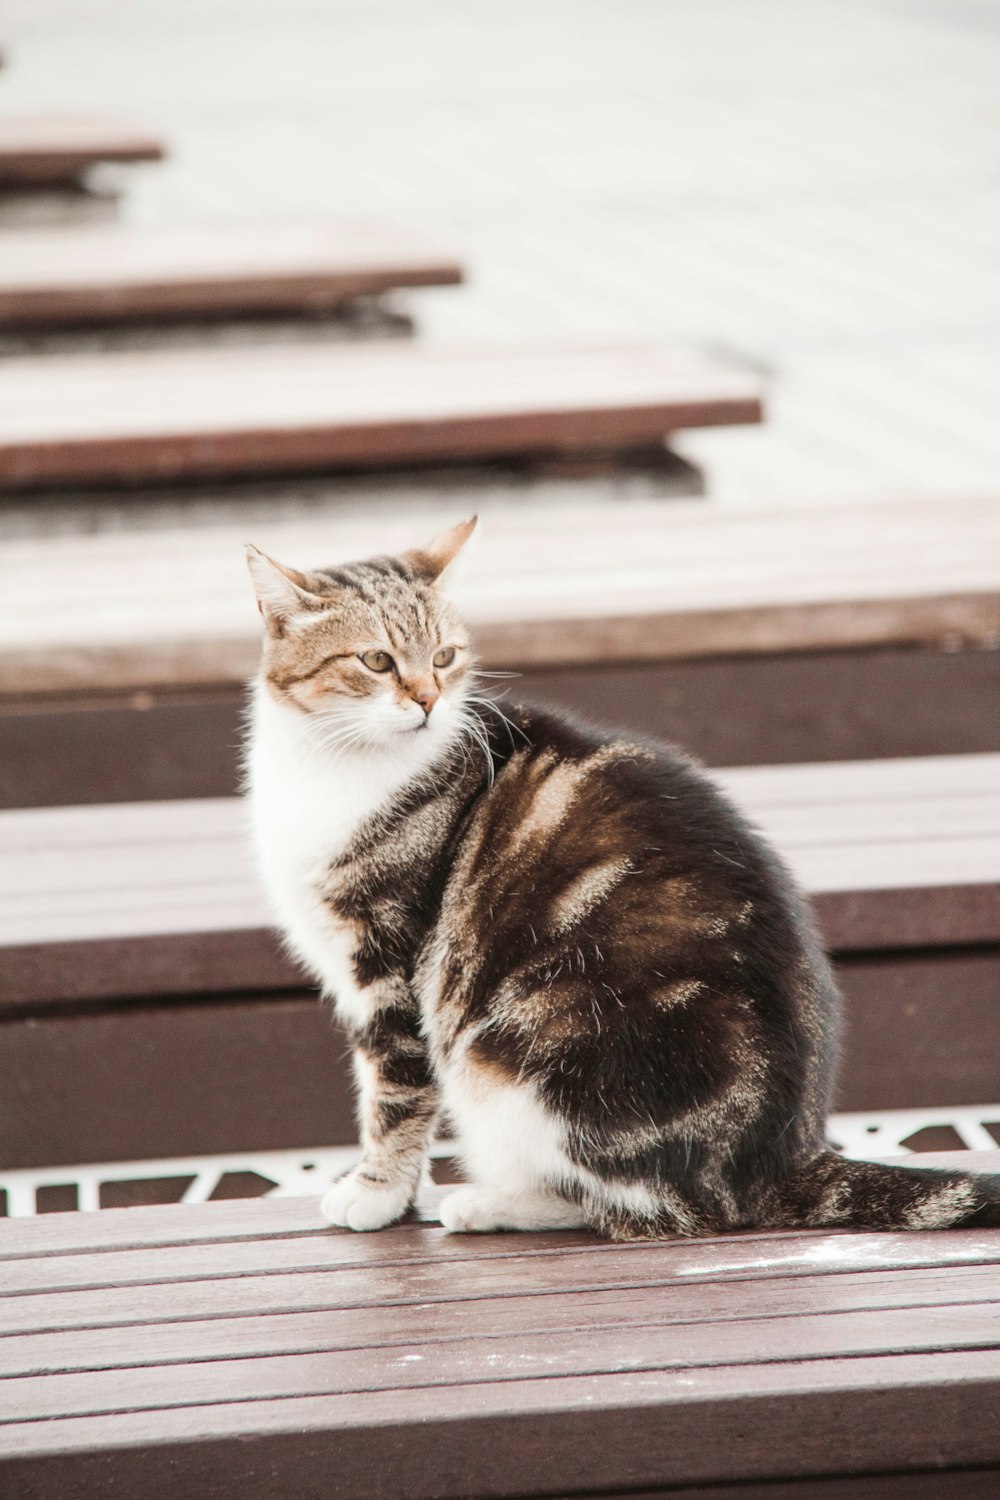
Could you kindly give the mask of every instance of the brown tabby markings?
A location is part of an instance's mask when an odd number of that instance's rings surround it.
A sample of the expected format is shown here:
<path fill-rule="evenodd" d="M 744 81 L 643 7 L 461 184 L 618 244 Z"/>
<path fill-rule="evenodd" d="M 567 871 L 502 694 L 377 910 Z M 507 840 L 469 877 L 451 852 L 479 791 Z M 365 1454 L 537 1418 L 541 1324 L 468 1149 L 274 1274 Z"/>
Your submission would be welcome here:
<path fill-rule="evenodd" d="M 560 936 L 578 923 L 601 902 L 611 894 L 632 868 L 629 857 L 612 857 L 588 868 L 573 878 L 553 902 L 549 913 L 552 932 Z"/>

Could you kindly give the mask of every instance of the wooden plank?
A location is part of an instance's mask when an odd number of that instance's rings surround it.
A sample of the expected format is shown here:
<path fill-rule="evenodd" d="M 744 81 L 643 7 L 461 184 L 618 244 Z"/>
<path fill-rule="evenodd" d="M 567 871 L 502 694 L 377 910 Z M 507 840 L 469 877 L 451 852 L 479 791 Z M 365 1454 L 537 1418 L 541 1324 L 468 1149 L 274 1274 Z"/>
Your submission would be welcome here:
<path fill-rule="evenodd" d="M 100 163 L 117 162 L 158 161 L 166 154 L 162 142 L 146 131 L 98 114 L 72 113 L 43 114 L 0 117 L 0 183 L 23 185 L 53 184 L 72 181 L 87 169 Z"/>
<path fill-rule="evenodd" d="M 0 1383 L 0 1422 L 35 1420 L 240 1401 L 345 1395 L 358 1390 L 395 1390 L 582 1375 L 754 1365 L 762 1360 L 804 1362 L 959 1351 L 992 1351 L 1000 1364 L 1000 1303 L 896 1309 L 764 1320 L 671 1325 L 668 1339 L 661 1327 L 606 1324 L 577 1330 L 538 1330 L 405 1344 L 292 1355 L 260 1356 L 37 1376 L 12 1376 Z"/>
<path fill-rule="evenodd" d="M 0 813 L 0 948 L 5 950 L 0 1006 L 61 1000 L 294 986 L 304 977 L 277 947 L 246 841 L 244 808 L 236 798 L 22 810 Z M 718 770 L 712 776 L 775 844 L 816 903 L 827 944 L 838 953 L 891 946 L 995 943 L 1000 936 L 1000 754 Z"/>
<path fill-rule="evenodd" d="M 214 1281 L 221 1295 L 221 1283 L 239 1278 L 236 1296 L 246 1296 L 241 1282 L 253 1276 L 276 1277 L 280 1272 L 340 1274 L 351 1269 L 395 1268 L 484 1259 L 491 1260 L 497 1284 L 507 1271 L 502 1262 L 525 1255 L 563 1258 L 569 1253 L 603 1257 L 653 1255 L 663 1281 L 679 1277 L 687 1285 L 693 1277 L 747 1279 L 948 1264 L 993 1264 L 1000 1255 L 1000 1239 L 994 1231 L 946 1231 L 898 1234 L 823 1232 L 736 1236 L 700 1241 L 662 1241 L 652 1248 L 641 1242 L 616 1247 L 584 1231 L 525 1236 L 515 1234 L 449 1235 L 437 1227 L 411 1225 L 387 1235 L 360 1236 L 343 1230 L 219 1244 L 197 1242 L 172 1246 L 12 1258 L 4 1262 L 5 1300 L 0 1310 L 0 1327 L 6 1332 L 40 1328 L 24 1310 L 28 1294 L 85 1292 L 91 1294 L 101 1289 Z M 242 1301 L 242 1308 L 261 1308 L 259 1289 L 253 1302 Z"/>
<path fill-rule="evenodd" d="M 692 660 L 704 657 L 896 644 L 990 644 L 1000 636 L 1000 508 L 987 499 L 802 509 L 711 510 L 696 502 L 624 499 L 583 509 L 555 501 L 540 510 L 514 506 L 489 515 L 459 599 L 481 655 L 497 666 L 552 668 L 556 664 Z M 155 549 L 143 533 L 13 540 L 0 544 L 0 694 L 30 698 L 54 694 L 242 684 L 257 668 L 260 629 L 243 563 L 244 528 L 208 527 L 158 531 Z M 296 566 L 320 566 L 413 544 L 414 536 L 454 521 L 454 503 L 422 506 L 420 518 L 393 510 L 373 532 L 370 512 L 256 527 L 253 539 L 273 555 Z"/>
<path fill-rule="evenodd" d="M 393 1308 L 403 1328 L 408 1306 L 505 1296 L 637 1290 L 669 1281 L 670 1267 L 652 1249 L 640 1257 L 595 1257 L 588 1253 L 542 1257 L 533 1252 L 437 1262 L 428 1260 L 404 1266 L 357 1266 L 336 1271 L 251 1274 L 237 1278 L 195 1280 L 20 1295 L 3 1309 L 4 1338 L 48 1337 L 49 1333 L 131 1327 L 165 1324 L 255 1318 L 265 1312 L 275 1318 L 328 1312 L 331 1306 L 362 1309 Z M 779 1261 L 775 1282 L 794 1304 L 800 1278 L 807 1284 L 806 1300 L 821 1296 L 815 1285 L 816 1276 L 835 1276 L 840 1286 L 845 1260 L 818 1267 L 816 1255 L 800 1264 L 790 1257 Z M 956 1285 L 962 1284 L 967 1266 L 949 1250 L 936 1245 L 910 1271 L 957 1278 Z M 757 1295 L 758 1286 L 769 1279 L 766 1268 L 720 1275 L 743 1290 L 732 1295 Z M 705 1294 L 707 1310 L 714 1306 L 716 1280 L 709 1264 L 703 1277 L 684 1277 L 683 1284 Z M 885 1260 L 874 1252 L 870 1260 L 860 1259 L 860 1276 L 898 1277 L 905 1263 L 884 1271 Z M 994 1284 L 995 1262 L 969 1280 L 981 1290 Z M 891 1301 L 888 1280 L 882 1289 Z"/>
<path fill-rule="evenodd" d="M 334 348 L 299 345 L 13 359 L 0 370 L 0 485 L 9 489 L 57 484 L 137 481 L 334 468 L 361 468 L 530 454 L 615 451 L 657 443 L 676 428 L 761 420 L 758 378 L 707 357 L 643 347 L 601 347 L 474 350 L 366 345 Z"/>
<path fill-rule="evenodd" d="M 880 648 L 866 650 L 814 651 L 672 662 L 624 663 L 532 671 L 511 685 L 519 696 L 564 707 L 589 719 L 682 745 L 707 765 L 740 766 L 987 752 L 997 748 L 995 703 L 1000 695 L 1000 651 Z M 239 788 L 238 748 L 242 735 L 243 691 L 228 691 L 26 701 L 6 704 L 0 719 L 0 808 L 229 796 Z M 734 700 L 754 705 L 753 713 L 732 714 Z"/>
<path fill-rule="evenodd" d="M 769 1481 L 718 1485 L 635 1491 L 606 1496 L 601 1500 L 993 1500 L 1000 1487 L 1000 1469 L 991 1466 L 987 1469 L 944 1471 L 939 1469 L 890 1474 L 871 1474 L 781 1481 L 779 1489 Z M 586 1500 L 582 1493 L 566 1500 Z"/>
<path fill-rule="evenodd" d="M 464 278 L 460 261 L 423 237 L 383 221 L 345 218 L 326 221 L 260 222 L 181 227 L 159 226 L 24 232 L 5 246 L 0 276 L 0 328 L 42 327 L 63 324 L 283 312 L 307 313 L 328 311 L 354 298 L 402 287 L 456 284 Z"/>
<path fill-rule="evenodd" d="M 997 1092 L 997 1056 L 1000 1051 L 1000 1014 L 996 1003 L 1000 990 L 1000 948 L 995 946 L 929 950 L 918 946 L 908 952 L 841 955 L 834 967 L 845 998 L 846 1037 L 835 1093 L 835 1109 L 854 1110 L 974 1105 L 993 1100 Z"/>
<path fill-rule="evenodd" d="M 940 1309 L 975 1305 L 989 1319 L 1000 1314 L 1000 1266 L 975 1266 L 768 1281 L 753 1285 L 719 1282 L 687 1287 L 649 1285 L 613 1290 L 563 1289 L 516 1295 L 481 1278 L 478 1296 L 463 1297 L 458 1287 L 448 1291 L 450 1276 L 439 1278 L 435 1298 L 355 1309 L 340 1307 L 335 1277 L 325 1279 L 329 1299 L 316 1312 L 270 1313 L 266 1297 L 258 1309 L 237 1315 L 160 1322 L 134 1316 L 120 1325 L 9 1335 L 0 1340 L 0 1378 L 144 1367 L 183 1362 L 413 1346 L 465 1338 L 494 1339 L 517 1330 L 536 1334 L 541 1348 L 547 1335 L 567 1329 L 706 1326 L 723 1323 L 881 1312 L 887 1309 Z"/>
<path fill-rule="evenodd" d="M 843 1471 L 845 1433 L 849 1433 L 852 1471 L 998 1464 L 995 1408 L 1000 1395 L 1000 1366 L 993 1351 L 779 1363 L 755 1367 L 752 1384 L 730 1368 L 689 1371 L 682 1380 L 671 1371 L 488 1384 L 398 1393 L 364 1392 L 332 1402 L 327 1397 L 221 1404 L 212 1407 L 18 1424 L 5 1430 L 6 1474 L 28 1500 L 64 1493 L 71 1482 L 77 1495 L 104 1493 L 109 1483 L 160 1500 L 179 1491 L 278 1497 L 291 1492 L 308 1500 L 329 1496 L 330 1474 L 357 1500 L 393 1493 L 410 1500 L 466 1495 L 471 1473 L 482 1496 L 523 1496 L 523 1475 L 530 1472 L 534 1489 L 556 1495 L 598 1484 L 602 1489 Z"/>
<path fill-rule="evenodd" d="M 173 1154 L 312 1148 L 318 1143 L 351 1145 L 357 1138 L 347 1040 L 314 994 L 298 992 L 232 997 L 217 994 L 208 1000 L 150 1005 L 120 1004 L 112 1010 L 69 1012 L 56 1004 L 43 1019 L 31 1012 L 0 1026 L 0 1056 L 5 1077 L 18 1079 L 18 1087 L 0 1094 L 0 1129 L 4 1167 L 13 1170 L 87 1161 L 147 1160 Z M 53 1076 L 64 1081 L 53 1090 Z"/>

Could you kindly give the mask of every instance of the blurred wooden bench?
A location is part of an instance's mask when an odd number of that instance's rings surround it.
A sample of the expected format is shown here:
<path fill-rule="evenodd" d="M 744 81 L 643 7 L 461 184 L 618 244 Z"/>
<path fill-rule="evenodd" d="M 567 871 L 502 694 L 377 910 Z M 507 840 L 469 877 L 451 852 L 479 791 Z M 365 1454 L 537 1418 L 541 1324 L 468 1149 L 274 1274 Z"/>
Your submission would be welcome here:
<path fill-rule="evenodd" d="M 332 1490 L 350 1497 L 628 1494 L 730 1497 L 986 1500 L 1000 1487 L 1000 1325 L 1000 1231 L 889 1234 L 828 1232 L 751 1234 L 694 1242 L 612 1245 L 580 1233 L 448 1237 L 434 1221 L 431 1194 L 422 1219 L 367 1237 L 321 1227 L 314 1197 L 116 1210 L 0 1222 L 0 1271 L 7 1294 L 0 1315 L 0 1490 L 18 1496 L 189 1495 L 295 1495 L 298 1500 L 327 1500 Z M 997 1172 L 1000 1152 L 927 1159 Z"/>
<path fill-rule="evenodd" d="M 677 428 L 760 421 L 760 381 L 751 373 L 695 353 L 673 353 L 652 347 L 504 348 L 393 346 L 278 346 L 24 357 L 0 365 L 0 489 L 135 482 L 336 469 L 364 469 L 510 457 L 612 453 L 659 442 Z"/>
<path fill-rule="evenodd" d="M 831 507 L 721 509 L 698 502 L 628 497 L 591 503 L 575 493 L 536 508 L 524 496 L 484 512 L 480 550 L 471 559 L 462 601 L 486 666 L 523 672 L 522 692 L 558 701 L 577 711 L 680 742 L 715 765 L 901 756 L 998 749 L 995 708 L 1000 672 L 1000 637 L 1000 508 L 989 499 Z M 259 658 L 259 624 L 245 572 L 242 543 L 249 538 L 293 564 L 313 567 L 408 545 L 461 515 L 458 498 L 387 505 L 374 489 L 312 519 L 0 541 L 0 805 L 222 795 L 234 789 L 243 686 Z"/>
<path fill-rule="evenodd" d="M 341 1041 L 331 1036 L 328 1016 L 277 943 L 258 887 L 239 802 L 219 800 L 24 810 L 0 814 L 0 1036 L 3 1075 L 20 1081 L 0 1110 L 8 1166 L 351 1141 L 354 1128 Z M 713 773 L 784 853 L 816 904 L 825 941 L 836 958 L 850 1008 L 840 1108 L 988 1103 L 996 1093 L 1000 974 L 1000 754 L 901 761 L 740 769 Z"/>
<path fill-rule="evenodd" d="M 191 317 L 245 316 L 256 313 L 319 313 L 338 308 L 348 301 L 402 287 L 457 284 L 464 276 L 458 259 L 420 236 L 380 220 L 347 219 L 326 221 L 238 223 L 212 226 L 89 229 L 24 232 L 5 245 L 0 268 L 0 330 Z"/>
<path fill-rule="evenodd" d="M 46 186 L 76 183 L 88 169 L 101 164 L 158 161 L 166 155 L 162 142 L 145 130 L 97 113 L 51 113 L 0 116 L 0 187 Z"/>

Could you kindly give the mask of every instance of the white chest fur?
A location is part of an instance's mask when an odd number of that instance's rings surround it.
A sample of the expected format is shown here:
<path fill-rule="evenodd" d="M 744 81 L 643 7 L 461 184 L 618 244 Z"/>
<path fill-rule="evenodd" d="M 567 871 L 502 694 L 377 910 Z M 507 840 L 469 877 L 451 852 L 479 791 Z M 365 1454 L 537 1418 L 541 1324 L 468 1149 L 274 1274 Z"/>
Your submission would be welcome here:
<path fill-rule="evenodd" d="M 254 691 L 247 765 L 248 799 L 253 835 L 265 887 L 291 952 L 315 975 L 345 1021 L 364 1024 L 370 1003 L 356 983 L 352 958 L 357 943 L 357 933 L 339 922 L 321 897 L 331 862 L 343 853 L 361 824 L 388 805 L 406 783 L 425 769 L 431 744 L 401 745 L 398 751 L 336 753 L 324 750 L 309 717 L 275 702 L 260 683 Z"/>

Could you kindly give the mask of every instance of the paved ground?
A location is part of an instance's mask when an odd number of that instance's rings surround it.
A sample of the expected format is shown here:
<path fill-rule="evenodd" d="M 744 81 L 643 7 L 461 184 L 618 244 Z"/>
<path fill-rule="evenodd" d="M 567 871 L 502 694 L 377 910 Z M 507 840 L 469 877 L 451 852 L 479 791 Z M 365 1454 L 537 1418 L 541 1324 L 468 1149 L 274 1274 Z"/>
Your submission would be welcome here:
<path fill-rule="evenodd" d="M 12 62 L 0 79 L 0 109 L 102 105 L 156 125 L 176 147 L 171 164 L 134 173 L 126 213 L 142 221 L 339 210 L 379 211 L 445 231 L 465 246 L 476 272 L 471 288 L 420 296 L 422 329 L 435 338 L 651 335 L 733 351 L 774 371 L 772 417 L 767 429 L 691 435 L 682 448 L 708 465 L 712 494 L 731 502 L 1000 491 L 1000 4 L 991 0 L 603 0 L 110 0 L 6 0 L 3 27 Z"/>

